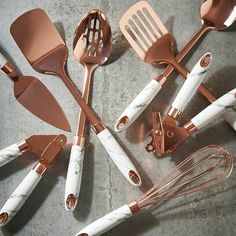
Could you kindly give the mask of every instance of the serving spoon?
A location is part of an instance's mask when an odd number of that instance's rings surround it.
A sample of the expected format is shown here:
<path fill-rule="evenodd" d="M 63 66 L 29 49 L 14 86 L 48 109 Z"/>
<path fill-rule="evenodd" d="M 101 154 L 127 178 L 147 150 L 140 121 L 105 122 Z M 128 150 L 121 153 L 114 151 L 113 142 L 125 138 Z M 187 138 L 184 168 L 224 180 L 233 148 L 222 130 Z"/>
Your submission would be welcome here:
<path fill-rule="evenodd" d="M 73 45 L 73 49 L 75 57 L 85 68 L 85 76 L 83 90 L 83 98 L 87 105 L 89 101 L 90 87 L 94 70 L 99 66 L 105 63 L 111 55 L 112 45 L 112 38 L 111 29 L 107 19 L 102 11 L 98 10 L 92 10 L 87 13 L 78 26 L 75 31 Z M 65 193 L 65 206 L 66 210 L 71 211 L 75 209 L 78 199 L 81 185 L 85 143 L 85 133 L 86 117 L 83 111 L 81 109 L 80 111 L 77 128 L 77 130 L 71 150 L 66 182 Z"/>
<path fill-rule="evenodd" d="M 182 60 L 186 55 L 206 33 L 212 30 L 216 30 L 218 31 L 223 30 L 227 28 L 233 24 L 236 18 L 236 0 L 203 0 L 200 10 L 200 15 L 202 24 L 199 30 L 187 44 L 179 53 L 175 58 L 178 63 L 182 61 Z M 118 119 L 115 125 L 115 131 L 120 132 L 128 128 L 142 113 L 161 89 L 167 78 L 171 74 L 174 69 L 170 64 L 160 75 L 149 82 L 146 86 L 135 98 L 128 106 L 122 114 Z M 236 113 L 231 109 L 223 115 L 224 120 L 232 126 L 235 131 L 236 129 Z M 202 86 L 200 86 L 198 91 L 210 102 L 214 102 L 216 99 L 208 89 Z M 140 4 L 145 1 L 140 1 L 130 8 L 135 8 L 136 4 Z"/>
<path fill-rule="evenodd" d="M 77 88 L 69 78 L 65 71 L 65 67 L 68 57 L 68 50 L 65 44 L 46 12 L 41 9 L 34 9 L 25 13 L 16 19 L 12 24 L 10 30 L 13 37 L 17 44 L 28 61 L 34 69 L 38 72 L 46 74 L 51 74 L 61 78 L 64 83 L 79 105 L 85 114 L 97 136 L 113 161 L 125 178 L 133 185 L 140 186 L 142 182 L 137 170 L 125 152 L 110 132 L 103 123 L 97 116 L 93 110 L 89 107 L 83 99 Z"/>

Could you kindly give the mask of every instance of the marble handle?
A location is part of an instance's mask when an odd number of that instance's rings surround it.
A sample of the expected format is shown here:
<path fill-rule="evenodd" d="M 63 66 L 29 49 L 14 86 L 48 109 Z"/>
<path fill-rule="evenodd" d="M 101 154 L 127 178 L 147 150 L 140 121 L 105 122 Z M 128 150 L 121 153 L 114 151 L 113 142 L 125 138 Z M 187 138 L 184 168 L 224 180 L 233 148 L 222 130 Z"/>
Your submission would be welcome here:
<path fill-rule="evenodd" d="M 210 53 L 205 53 L 197 63 L 192 70 L 188 75 L 187 78 L 184 83 L 179 92 L 172 105 L 172 107 L 173 107 L 181 111 L 185 110 L 184 109 L 190 101 L 195 94 L 198 88 L 202 82 L 205 78 L 208 70 L 209 70 L 211 64 L 212 56 Z M 202 62 L 206 56 L 208 56 L 209 54 L 209 57 L 207 57 L 210 61 L 208 65 L 204 66 Z"/>
<path fill-rule="evenodd" d="M 82 175 L 83 166 L 84 154 L 84 147 L 79 146 L 77 145 L 73 145 L 71 149 L 69 164 L 67 173 L 65 191 L 65 207 L 67 211 L 73 211 L 75 208 L 77 204 L 78 199 L 81 185 Z M 73 207 L 67 204 L 67 200 L 70 195 L 73 195 L 75 198 L 75 204 L 73 204 Z"/>
<path fill-rule="evenodd" d="M 0 211 L 0 217 L 1 219 L 4 215 L 6 220 L 0 221 L 0 226 L 2 226 L 8 223 L 17 213 L 28 198 L 29 196 L 37 185 L 40 180 L 42 176 L 38 174 L 33 170 L 32 169 L 29 173 L 23 180 L 10 197 L 6 202 Z"/>
<path fill-rule="evenodd" d="M 8 62 L 6 58 L 5 58 L 1 52 L 0 53 L 0 69 Z"/>
<path fill-rule="evenodd" d="M 76 236 L 85 236 L 83 235 L 90 236 L 97 236 L 101 235 L 121 223 L 126 219 L 132 216 L 132 213 L 129 208 L 128 205 L 125 205 L 121 207 L 106 215 L 92 223 L 86 227 L 76 234 Z"/>
<path fill-rule="evenodd" d="M 17 145 L 18 144 L 14 144 L 0 151 L 0 167 L 15 159 L 22 154 L 19 149 Z"/>
<path fill-rule="evenodd" d="M 201 128 L 215 119 L 216 119 L 220 116 L 228 109 L 232 107 L 236 102 L 236 89 L 234 89 L 232 90 L 218 99 L 210 105 L 197 115 L 193 118 L 191 120 L 194 125 L 199 129 Z"/>
<path fill-rule="evenodd" d="M 128 106 L 122 114 L 118 119 L 115 125 L 115 131 L 118 132 L 124 131 L 126 129 L 136 120 L 151 102 L 161 88 L 161 87 L 160 83 L 155 80 L 151 80 L 148 84 L 135 98 Z M 123 123 L 122 124 L 122 125 L 119 124 Z"/>
<path fill-rule="evenodd" d="M 225 112 L 222 116 L 225 121 L 236 131 L 236 111 L 232 109 L 229 109 L 229 110 Z"/>
<path fill-rule="evenodd" d="M 105 129 L 97 135 L 103 145 L 113 161 L 118 168 L 121 172 L 131 184 L 136 186 L 140 186 L 142 182 L 139 174 L 135 167 L 127 155 L 112 135 L 108 129 Z"/>

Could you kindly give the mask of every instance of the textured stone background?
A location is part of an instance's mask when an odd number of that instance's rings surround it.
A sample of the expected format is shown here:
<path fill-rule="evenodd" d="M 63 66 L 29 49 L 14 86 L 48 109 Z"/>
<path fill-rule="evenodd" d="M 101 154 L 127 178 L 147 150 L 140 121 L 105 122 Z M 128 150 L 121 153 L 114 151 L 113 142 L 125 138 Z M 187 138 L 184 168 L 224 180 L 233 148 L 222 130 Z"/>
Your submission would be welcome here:
<path fill-rule="evenodd" d="M 116 135 L 132 158 L 143 177 L 143 185 L 140 189 L 133 187 L 123 178 L 94 134 L 90 134 L 90 145 L 87 149 L 84 165 L 83 180 L 79 204 L 74 213 L 67 213 L 64 208 L 64 190 L 69 151 L 69 144 L 45 175 L 22 209 L 9 224 L 0 231 L 0 235 L 73 235 L 87 224 L 140 195 L 152 186 L 154 182 L 170 168 L 174 166 L 191 153 L 208 144 L 220 144 L 232 151 L 236 152 L 235 132 L 225 122 L 220 119 L 205 128 L 179 146 L 178 150 L 171 156 L 167 155 L 158 159 L 152 154 L 148 154 L 144 149 L 144 143 L 139 134 L 146 134 L 150 128 L 148 124 L 152 111 L 160 111 L 165 112 L 183 82 L 180 76 L 174 75 L 168 81 L 162 90 L 141 118 L 125 133 Z M 0 23 L 1 29 L 0 48 L 24 75 L 35 75 L 48 87 L 58 100 L 66 113 L 75 132 L 79 108 L 71 95 L 60 80 L 55 77 L 36 73 L 27 62 L 17 47 L 9 32 L 10 25 L 18 16 L 30 9 L 40 7 L 47 11 L 49 15 L 65 39 L 70 53 L 68 64 L 69 75 L 81 91 L 83 83 L 84 69 L 74 58 L 72 50 L 72 43 L 74 30 L 85 13 L 93 8 L 98 8 L 103 10 L 109 18 L 113 33 L 113 52 L 110 61 L 104 66 L 97 69 L 94 76 L 92 106 L 111 130 L 117 118 L 134 97 L 160 69 L 151 66 L 141 61 L 131 48 L 121 34 L 118 24 L 119 20 L 126 10 L 136 1 L 96 0 L 50 0 L 35 1 L 31 0 L 0 0 Z M 236 235 L 235 221 L 236 217 L 236 171 L 225 184 L 212 189 L 175 200 L 136 216 L 104 235 L 161 236 L 206 235 L 210 236 L 223 235 Z M 191 52 L 184 64 L 190 69 L 202 54 L 208 51 L 212 52 L 214 59 L 206 84 L 218 97 L 236 86 L 235 62 L 236 58 L 235 38 L 236 34 L 234 26 L 226 32 L 210 32 L 196 49 Z M 33 134 L 57 134 L 61 131 L 43 122 L 23 108 L 14 98 L 11 81 L 1 76 L 0 95 L 0 147 L 2 148 Z M 199 13 L 200 1 L 182 0 L 148 0 L 167 27 L 175 36 L 178 50 L 182 48 L 200 26 Z M 1 168 L 0 175 L 0 205 L 3 205 L 5 201 L 32 167 L 37 158 L 29 153 L 19 158 L 15 161 Z M 197 94 L 182 118 L 186 121 L 206 106 L 207 102 Z M 74 133 L 66 133 L 70 143 Z"/>

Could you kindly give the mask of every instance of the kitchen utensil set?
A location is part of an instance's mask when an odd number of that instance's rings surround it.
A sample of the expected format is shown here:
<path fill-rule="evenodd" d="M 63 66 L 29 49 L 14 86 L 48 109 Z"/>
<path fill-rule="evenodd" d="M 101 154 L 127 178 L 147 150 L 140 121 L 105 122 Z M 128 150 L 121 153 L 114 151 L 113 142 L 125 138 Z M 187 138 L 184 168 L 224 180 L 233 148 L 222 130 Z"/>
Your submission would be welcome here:
<path fill-rule="evenodd" d="M 32 136 L 28 139 L 24 140 L 18 144 L 14 144 L 9 147 L 4 149 L 0 151 L 1 165 L 5 164 L 21 154 L 25 151 L 29 149 L 33 152 L 36 152 L 40 159 L 12 194 L 6 202 L 0 211 L 0 227 L 6 224 L 10 221 L 23 205 L 28 198 L 39 182 L 42 176 L 48 167 L 53 162 L 57 155 L 63 148 L 67 141 L 66 136 L 62 135 L 38 136 Z"/>
<path fill-rule="evenodd" d="M 68 77 L 65 72 L 64 68 L 67 61 L 68 55 L 67 47 L 46 13 L 41 9 L 34 9 L 25 13 L 16 19 L 11 26 L 11 34 L 24 55 L 34 69 L 41 73 L 52 74 L 61 78 L 73 96 L 80 106 L 83 112 L 90 123 L 93 130 L 118 168 L 130 183 L 137 186 L 141 186 L 141 179 L 135 167 L 121 147 L 109 131 L 83 99 L 78 90 Z"/>
<path fill-rule="evenodd" d="M 209 146 L 200 150 L 188 157 L 162 178 L 148 191 L 144 195 L 133 201 L 117 209 L 92 223 L 76 234 L 76 236 L 95 236 L 100 235 L 106 232 L 132 216 L 140 212 L 144 208 L 159 204 L 170 199 L 198 191 L 220 183 L 228 178 L 228 177 L 232 171 L 233 165 L 233 159 L 230 153 L 226 150 L 218 146 Z"/>
<path fill-rule="evenodd" d="M 157 24 L 162 25 L 160 20 L 151 7 L 146 1 L 139 1 L 128 10 L 122 18 L 120 22 L 120 28 L 130 44 L 143 60 L 148 53 L 147 49 L 156 42 L 155 33 L 157 29 Z M 179 53 L 175 58 L 176 62 L 174 64 L 181 62 L 186 55 L 207 32 L 213 30 L 222 30 L 227 28 L 232 25 L 236 18 L 236 0 L 204 0 L 202 3 L 200 13 L 202 25 L 200 29 L 196 34 Z M 170 64 L 158 77 L 150 81 L 146 87 L 141 91 L 125 110 L 118 119 L 115 125 L 115 132 L 121 132 L 130 126 L 142 113 L 161 89 L 167 78 L 175 68 Z M 236 131 L 236 114 L 232 111 L 228 111 L 223 117 L 226 122 L 229 123 Z M 217 100 L 208 89 L 202 85 L 199 88 L 199 92 L 210 102 Z M 144 52 L 139 43 L 145 44 L 146 39 L 143 38 L 148 35 L 153 38 L 149 45 L 145 45 Z M 160 56 L 156 55 L 153 55 L 152 59 Z M 171 44 L 164 46 L 171 48 Z M 138 28 L 139 34 L 135 33 Z M 145 23 L 139 26 L 141 22 Z M 149 63 L 154 61 L 148 60 Z M 134 15 L 134 19 L 132 19 L 132 15 Z M 152 39 L 149 37 L 148 41 Z M 165 34 L 166 30 L 164 30 Z"/>
<path fill-rule="evenodd" d="M 158 78 L 152 80 L 126 109 L 115 124 L 115 131 L 120 132 L 126 129 L 142 113 L 158 92 L 172 71 L 176 69 L 186 80 L 175 99 L 166 116 L 163 120 L 159 111 L 152 114 L 153 128 L 149 135 L 153 140 L 145 147 L 148 152 L 155 151 L 158 155 L 174 151 L 178 144 L 207 124 L 224 113 L 223 117 L 236 131 L 236 114 L 231 108 L 236 102 L 236 88 L 217 99 L 202 84 L 211 65 L 212 57 L 210 53 L 204 54 L 190 72 L 179 64 L 184 57 L 203 35 L 210 30 L 221 30 L 230 26 L 236 20 L 236 0 L 204 0 L 201 6 L 201 12 L 202 25 L 199 31 L 175 58 L 173 51 L 174 39 L 149 4 L 145 1 L 140 1 L 132 6 L 125 14 L 120 21 L 120 29 L 132 47 L 145 62 L 152 64 L 159 63 L 168 65 Z M 81 109 L 70 155 L 65 188 L 65 207 L 67 211 L 74 211 L 78 201 L 81 183 L 84 155 L 86 144 L 86 120 L 90 123 L 92 128 L 113 161 L 125 178 L 134 186 L 140 186 L 142 182 L 137 170 L 127 155 L 104 124 L 89 106 L 90 89 L 94 71 L 97 67 L 104 64 L 111 55 L 112 43 L 112 35 L 109 23 L 103 12 L 99 10 L 93 10 L 88 12 L 79 24 L 75 31 L 73 45 L 74 56 L 85 68 L 85 76 L 82 96 L 65 71 L 68 55 L 67 47 L 48 16 L 42 9 L 33 9 L 18 17 L 12 24 L 10 30 L 12 36 L 20 49 L 34 70 L 40 73 L 55 75 L 61 79 L 77 102 Z M 225 149 L 215 145 L 211 145 L 199 150 L 185 159 L 141 197 L 101 218 L 80 231 L 77 236 L 100 235 L 146 207 L 158 204 L 170 199 L 207 188 L 217 184 L 228 178 L 233 169 L 233 156 Z M 66 144 L 66 136 L 62 135 L 34 135 L 20 142 L 0 151 L 0 167 L 8 163 L 28 150 L 40 157 L 40 159 L 6 202 L 0 211 L 0 226 L 7 224 L 20 209 L 40 180 L 43 174 Z M 22 105 L 32 113 L 53 126 L 67 131 L 71 131 L 69 123 L 57 101 L 44 85 L 37 78 L 30 76 L 18 76 L 13 66 L 0 53 L 0 70 L 14 81 L 14 95 Z M 178 119 L 197 90 L 212 103 L 183 126 L 179 126 Z"/>

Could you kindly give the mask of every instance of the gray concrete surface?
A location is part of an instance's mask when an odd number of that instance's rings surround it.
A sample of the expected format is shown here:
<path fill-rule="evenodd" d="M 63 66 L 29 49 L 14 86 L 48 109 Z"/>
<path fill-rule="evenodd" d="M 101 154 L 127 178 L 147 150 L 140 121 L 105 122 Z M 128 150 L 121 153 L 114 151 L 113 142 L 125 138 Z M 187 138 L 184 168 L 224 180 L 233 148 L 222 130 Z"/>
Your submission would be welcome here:
<path fill-rule="evenodd" d="M 90 144 L 87 150 L 84 165 L 83 180 L 79 204 L 74 213 L 67 213 L 64 208 L 64 194 L 65 178 L 68 164 L 69 146 L 63 151 L 44 177 L 22 209 L 9 224 L 1 229 L 0 234 L 5 236 L 12 235 L 25 236 L 32 235 L 74 235 L 77 231 L 96 219 L 139 196 L 153 185 L 155 181 L 169 169 L 174 166 L 191 153 L 208 144 L 219 144 L 236 153 L 235 132 L 224 121 L 220 119 L 213 123 L 179 146 L 177 152 L 157 159 L 155 155 L 146 153 L 144 146 L 145 140 L 141 139 L 139 134 L 146 134 L 150 128 L 150 116 L 153 111 L 165 111 L 183 82 L 182 78 L 175 75 L 168 80 L 163 89 L 140 119 L 124 133 L 116 136 L 130 155 L 135 163 L 143 178 L 143 185 L 140 189 L 133 187 L 123 178 L 94 134 L 90 133 Z M 84 69 L 74 58 L 72 51 L 73 32 L 78 23 L 85 13 L 93 8 L 98 8 L 103 10 L 109 18 L 113 33 L 113 51 L 110 63 L 97 69 L 94 76 L 92 103 L 93 108 L 109 128 L 113 131 L 113 125 L 120 114 L 137 93 L 161 70 L 141 61 L 131 48 L 121 34 L 118 23 L 124 12 L 136 1 L 97 0 L 54 0 L 50 1 L 46 0 L 37 1 L 29 0 L 0 0 L 0 48 L 24 75 L 35 75 L 46 85 L 59 101 L 70 121 L 73 130 L 75 132 L 79 107 L 61 81 L 55 77 L 36 73 L 27 62 L 17 47 L 9 32 L 10 25 L 19 15 L 30 9 L 40 7 L 47 11 L 49 15 L 65 39 L 69 49 L 68 71 L 71 78 L 81 91 L 83 83 Z M 199 235 L 215 236 L 220 235 L 231 236 L 236 235 L 235 221 L 236 217 L 236 172 L 234 171 L 228 181 L 218 187 L 171 201 L 161 206 L 143 212 L 105 234 L 115 236 L 168 236 Z M 236 86 L 236 50 L 235 46 L 236 26 L 225 32 L 212 32 L 208 34 L 197 48 L 193 50 L 184 63 L 189 70 L 203 53 L 211 51 L 214 57 L 214 61 L 208 76 L 207 85 L 218 97 Z M 3 148 L 15 142 L 34 134 L 57 134 L 62 132 L 43 122 L 24 109 L 14 98 L 11 81 L 1 76 L 0 81 L 0 147 Z M 168 30 L 173 33 L 176 39 L 178 49 L 182 48 L 200 26 L 199 13 L 200 1 L 182 0 L 149 0 L 149 2 L 167 26 Z M 0 175 L 0 207 L 28 172 L 37 158 L 30 154 L 25 154 L 17 160 L 1 168 Z M 206 106 L 207 102 L 197 94 L 182 118 L 186 121 Z M 71 144 L 73 133 L 66 133 Z"/>

